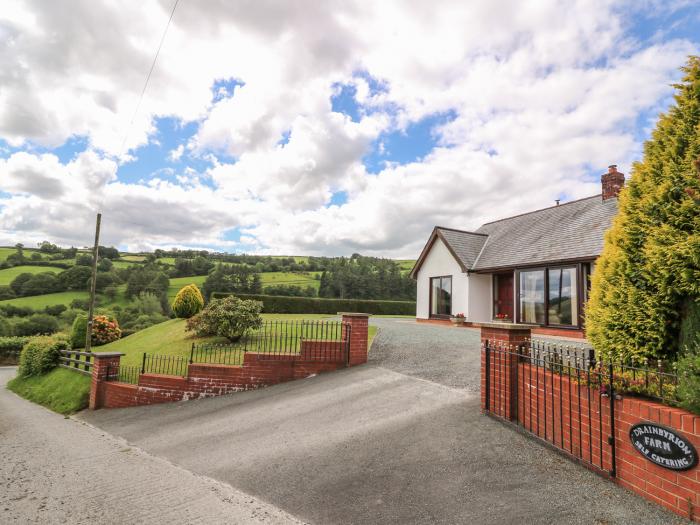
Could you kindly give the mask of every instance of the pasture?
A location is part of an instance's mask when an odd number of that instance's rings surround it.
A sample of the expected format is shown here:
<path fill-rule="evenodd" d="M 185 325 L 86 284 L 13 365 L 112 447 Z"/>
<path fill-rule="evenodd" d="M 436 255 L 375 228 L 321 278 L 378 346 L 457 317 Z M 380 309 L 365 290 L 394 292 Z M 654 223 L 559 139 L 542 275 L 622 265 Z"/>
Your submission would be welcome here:
<path fill-rule="evenodd" d="M 56 268 L 48 267 L 26 265 L 28 266 L 17 266 L 5 269 L 0 271 L 0 285 L 8 285 L 18 276 L 23 273 L 28 273 L 35 274 L 48 272 L 51 273 L 55 273 L 62 270 Z"/>
<path fill-rule="evenodd" d="M 36 310 L 43 309 L 48 306 L 53 306 L 61 304 L 68 306 L 75 299 L 87 300 L 89 293 L 86 291 L 67 291 L 64 292 L 17 298 L 0 301 L 0 305 L 11 304 L 17 306 L 30 307 Z"/>

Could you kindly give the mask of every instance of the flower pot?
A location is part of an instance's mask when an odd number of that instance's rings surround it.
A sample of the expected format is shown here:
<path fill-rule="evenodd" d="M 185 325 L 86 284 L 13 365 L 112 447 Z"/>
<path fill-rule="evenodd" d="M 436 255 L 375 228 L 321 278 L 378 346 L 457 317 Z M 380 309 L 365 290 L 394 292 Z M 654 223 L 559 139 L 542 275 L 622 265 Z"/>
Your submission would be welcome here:
<path fill-rule="evenodd" d="M 465 318 L 461 317 L 452 317 L 450 319 L 453 325 L 458 326 L 463 325 L 465 321 Z"/>

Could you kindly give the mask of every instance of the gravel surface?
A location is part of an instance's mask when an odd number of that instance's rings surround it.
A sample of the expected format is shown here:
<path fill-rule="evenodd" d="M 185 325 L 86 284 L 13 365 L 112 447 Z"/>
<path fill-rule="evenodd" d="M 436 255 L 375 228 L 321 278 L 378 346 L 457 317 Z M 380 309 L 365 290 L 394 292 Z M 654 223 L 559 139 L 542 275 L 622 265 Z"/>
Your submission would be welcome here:
<path fill-rule="evenodd" d="M 463 389 L 473 393 L 480 393 L 480 334 L 478 329 L 446 327 L 427 324 L 420 324 L 410 319 L 395 319 L 378 318 L 371 319 L 371 323 L 379 327 L 379 332 L 375 338 L 369 356 L 369 363 L 415 377 L 420 378 L 454 388 Z"/>
<path fill-rule="evenodd" d="M 300 522 L 275 507 L 213 479 L 194 474 L 163 459 L 155 457 L 79 420 L 64 417 L 21 399 L 3 386 L 16 373 L 14 368 L 0 368 L 0 506 L 0 524 L 18 523 L 119 524 L 133 523 L 164 524 L 283 524 Z"/>

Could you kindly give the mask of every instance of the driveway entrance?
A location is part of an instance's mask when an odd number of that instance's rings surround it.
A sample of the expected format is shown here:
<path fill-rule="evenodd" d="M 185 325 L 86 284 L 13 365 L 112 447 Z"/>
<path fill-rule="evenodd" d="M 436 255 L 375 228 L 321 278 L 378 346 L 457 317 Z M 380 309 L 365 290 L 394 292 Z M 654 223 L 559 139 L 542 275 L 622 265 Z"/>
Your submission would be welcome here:
<path fill-rule="evenodd" d="M 678 519 L 480 413 L 478 333 L 468 329 L 421 325 L 409 320 L 376 319 L 380 328 L 367 365 L 263 389 L 216 398 L 180 403 L 83 413 L 80 417 L 148 451 L 191 470 L 225 482 L 310 523 L 665 523 L 683 522 Z"/>

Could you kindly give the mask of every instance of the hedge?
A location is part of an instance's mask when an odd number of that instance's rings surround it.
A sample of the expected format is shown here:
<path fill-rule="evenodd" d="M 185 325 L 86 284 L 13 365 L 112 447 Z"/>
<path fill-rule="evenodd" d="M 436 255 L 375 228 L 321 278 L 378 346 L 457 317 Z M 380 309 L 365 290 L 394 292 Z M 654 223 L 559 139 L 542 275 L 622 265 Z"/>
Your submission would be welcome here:
<path fill-rule="evenodd" d="M 237 294 L 214 292 L 211 299 L 216 299 L 232 295 L 242 299 L 256 300 L 263 302 L 263 313 L 318 314 L 335 314 L 339 312 L 356 312 L 380 315 L 416 315 L 416 303 L 412 301 L 393 301 L 350 299 L 333 299 L 310 297 L 300 297 L 242 294 Z"/>
<path fill-rule="evenodd" d="M 24 377 L 44 374 L 56 367 L 59 362 L 60 350 L 70 350 L 70 344 L 67 339 L 61 337 L 45 336 L 38 336 L 30 340 L 24 347 L 20 355 L 18 375 Z"/>
<path fill-rule="evenodd" d="M 31 339 L 28 337 L 0 337 L 0 365 L 13 365 L 18 363 L 20 353 L 25 344 Z"/>

